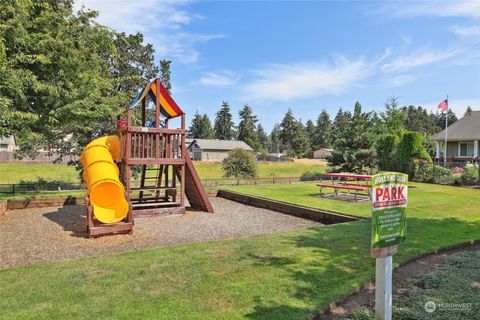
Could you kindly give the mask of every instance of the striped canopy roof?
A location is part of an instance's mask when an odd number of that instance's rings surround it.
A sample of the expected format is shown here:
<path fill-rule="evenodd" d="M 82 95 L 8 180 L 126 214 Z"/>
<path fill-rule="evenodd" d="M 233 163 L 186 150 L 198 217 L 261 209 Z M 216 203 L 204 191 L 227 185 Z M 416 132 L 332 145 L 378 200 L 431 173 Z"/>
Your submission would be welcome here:
<path fill-rule="evenodd" d="M 164 87 L 161 82 L 159 82 L 160 88 L 160 94 L 159 99 L 160 107 L 160 111 L 162 115 L 169 119 L 177 117 L 184 114 L 183 112 L 172 98 L 168 92 Z M 134 100 L 129 107 L 130 109 L 136 106 L 149 94 L 152 100 L 155 101 L 157 93 L 156 81 L 155 80 L 143 87 L 138 93 Z"/>

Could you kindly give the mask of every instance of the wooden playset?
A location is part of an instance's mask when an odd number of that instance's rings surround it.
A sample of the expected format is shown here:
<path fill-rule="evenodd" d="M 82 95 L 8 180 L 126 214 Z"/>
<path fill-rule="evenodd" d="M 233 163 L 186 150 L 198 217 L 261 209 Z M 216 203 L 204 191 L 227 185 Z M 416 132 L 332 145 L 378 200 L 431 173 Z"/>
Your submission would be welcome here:
<path fill-rule="evenodd" d="M 212 206 L 197 174 L 185 145 L 185 115 L 157 78 L 139 91 L 138 95 L 122 115 L 126 115 L 126 119 L 116 120 L 119 127 L 116 134 L 102 137 L 91 142 L 83 151 L 80 160 L 84 168 L 84 180 L 87 186 L 86 209 L 89 236 L 94 237 L 109 234 L 133 232 L 134 217 L 171 214 L 180 214 L 185 212 L 185 196 L 192 208 L 208 212 L 213 212 Z M 169 128 L 169 121 L 180 116 L 180 128 Z M 154 117 L 153 121 L 148 119 L 149 114 Z M 137 108 L 141 108 L 140 113 L 136 112 Z"/>

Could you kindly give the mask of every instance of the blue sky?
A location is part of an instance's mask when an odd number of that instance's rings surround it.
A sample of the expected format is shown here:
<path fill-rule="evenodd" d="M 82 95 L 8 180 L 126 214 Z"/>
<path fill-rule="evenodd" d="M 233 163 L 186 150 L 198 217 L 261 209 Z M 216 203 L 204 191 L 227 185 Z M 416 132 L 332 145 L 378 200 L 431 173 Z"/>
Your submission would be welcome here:
<path fill-rule="evenodd" d="M 186 113 L 188 121 L 196 110 L 209 115 L 212 120 L 224 100 L 229 102 L 237 120 L 238 111 L 246 102 L 251 106 L 262 124 L 268 131 L 280 120 L 290 106 L 296 117 L 303 120 L 315 119 L 324 107 L 334 118 L 339 107 L 351 110 L 356 100 L 361 102 L 364 109 L 381 111 L 386 100 L 393 96 L 399 97 L 400 104 L 421 105 L 432 110 L 448 94 L 451 107 L 460 117 L 469 104 L 474 110 L 480 110 L 480 1 L 403 1 L 387 2 L 309 1 L 305 2 L 281 1 L 181 1 L 111 1 L 77 0 L 76 8 L 84 7 L 100 11 L 99 22 L 128 33 L 142 32 L 156 50 L 157 59 L 166 58 L 172 60 L 173 97 Z"/>

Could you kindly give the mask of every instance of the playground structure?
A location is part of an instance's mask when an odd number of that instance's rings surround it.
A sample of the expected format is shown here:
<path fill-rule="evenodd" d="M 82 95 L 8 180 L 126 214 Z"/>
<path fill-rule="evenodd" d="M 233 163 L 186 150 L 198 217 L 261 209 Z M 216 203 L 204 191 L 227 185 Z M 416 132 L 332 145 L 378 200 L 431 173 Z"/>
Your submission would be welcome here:
<path fill-rule="evenodd" d="M 213 208 L 203 187 L 187 151 L 185 145 L 185 115 L 157 78 L 140 90 L 132 103 L 122 114 L 126 119 L 117 120 L 118 128 L 117 133 L 96 139 L 87 145 L 81 154 L 80 161 L 84 169 L 83 179 L 87 187 L 86 210 L 89 237 L 94 237 L 109 234 L 133 232 L 134 217 L 185 213 L 185 196 L 192 208 L 213 213 Z M 169 120 L 180 117 L 180 128 L 169 128 Z M 147 109 L 149 97 L 155 108 Z M 140 181 L 134 180 L 134 171 L 140 175 Z M 141 108 L 141 115 L 134 114 L 135 108 Z M 147 113 L 155 117 L 153 121 L 147 118 Z"/>

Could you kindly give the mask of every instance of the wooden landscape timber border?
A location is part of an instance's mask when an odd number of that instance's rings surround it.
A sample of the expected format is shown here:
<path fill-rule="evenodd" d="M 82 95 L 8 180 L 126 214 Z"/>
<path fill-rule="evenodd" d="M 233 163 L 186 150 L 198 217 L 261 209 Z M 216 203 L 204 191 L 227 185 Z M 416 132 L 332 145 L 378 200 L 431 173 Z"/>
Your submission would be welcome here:
<path fill-rule="evenodd" d="M 54 197 L 32 198 L 26 198 L 10 199 L 0 200 L 0 215 L 4 214 L 6 210 L 23 209 L 29 208 L 52 207 L 60 207 L 66 205 L 85 205 L 85 200 L 84 196 L 64 196 L 62 197 Z M 216 197 L 218 190 L 206 190 L 209 197 Z"/>
<path fill-rule="evenodd" d="M 294 216 L 319 222 L 325 224 L 332 224 L 360 220 L 364 218 L 361 218 L 347 215 L 328 211 L 310 208 L 264 198 L 247 195 L 236 192 L 224 190 L 207 190 L 208 197 L 220 197 L 247 205 L 258 207 Z M 2 200 L 7 203 L 6 210 L 33 208 L 46 207 L 60 207 L 66 205 L 85 205 L 85 197 L 81 196 L 67 196 L 65 197 L 53 197 L 22 199 L 14 199 Z M 2 203 L 0 201 L 0 216 L 1 214 Z"/>
<path fill-rule="evenodd" d="M 7 212 L 7 207 L 8 203 L 7 200 L 0 200 L 0 216 L 5 214 L 6 210 Z"/>
<path fill-rule="evenodd" d="M 67 196 L 65 197 L 55 197 L 33 198 L 11 199 L 7 200 L 7 210 L 20 209 L 30 208 L 49 207 L 58 207 L 66 205 L 85 205 L 85 196 Z"/>
<path fill-rule="evenodd" d="M 343 214 L 322 210 L 315 209 L 302 206 L 295 205 L 288 203 L 269 199 L 247 195 L 229 190 L 219 190 L 217 196 L 244 204 L 257 207 L 271 210 L 294 216 L 319 222 L 325 224 L 331 224 L 361 220 L 364 218 L 362 218 Z"/>

